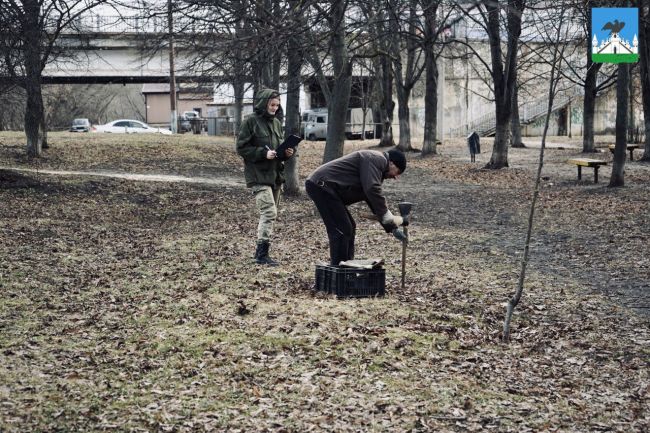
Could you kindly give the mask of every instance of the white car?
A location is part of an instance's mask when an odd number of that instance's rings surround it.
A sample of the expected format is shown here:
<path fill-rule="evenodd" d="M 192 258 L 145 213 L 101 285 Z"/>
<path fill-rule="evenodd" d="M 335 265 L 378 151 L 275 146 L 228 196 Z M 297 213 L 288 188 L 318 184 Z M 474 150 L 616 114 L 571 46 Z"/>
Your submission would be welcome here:
<path fill-rule="evenodd" d="M 141 121 L 126 119 L 119 119 L 106 124 L 93 126 L 91 130 L 93 132 L 116 133 L 158 133 L 166 135 L 172 134 L 171 130 L 162 128 L 154 128 Z"/>

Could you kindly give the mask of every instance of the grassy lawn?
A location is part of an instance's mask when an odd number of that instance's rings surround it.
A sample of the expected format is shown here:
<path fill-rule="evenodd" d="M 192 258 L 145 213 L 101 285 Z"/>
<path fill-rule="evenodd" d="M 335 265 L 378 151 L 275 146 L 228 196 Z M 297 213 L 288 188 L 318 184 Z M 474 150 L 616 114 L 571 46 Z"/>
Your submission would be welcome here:
<path fill-rule="evenodd" d="M 399 181 L 384 183 L 389 206 L 396 212 L 399 199 L 415 202 L 408 254 L 406 289 L 400 289 L 401 247 L 376 224 L 357 217 L 357 257 L 382 257 L 386 263 L 386 297 L 378 299 L 339 299 L 314 291 L 314 264 L 327 258 L 327 238 L 321 221 L 307 197 L 284 198 L 270 254 L 282 264 L 272 269 L 252 264 L 257 216 L 249 191 L 242 185 L 131 180 L 89 173 L 130 173 L 241 179 L 244 171 L 232 138 L 199 136 L 144 136 L 50 133 L 50 147 L 39 161 L 26 159 L 22 133 L 0 133 L 0 166 L 26 170 L 0 170 L 0 431 L 145 432 L 253 431 L 284 432 L 375 432 L 475 431 L 642 432 L 650 430 L 650 321 L 642 306 L 648 306 L 650 201 L 650 169 L 637 161 L 626 166 L 626 188 L 606 189 L 607 170 L 601 170 L 604 184 L 594 185 L 586 173 L 580 183 L 566 159 L 580 154 L 574 149 L 549 150 L 524 296 L 514 316 L 512 344 L 500 343 L 505 306 L 516 286 L 538 149 L 510 149 L 510 168 L 495 173 L 470 163 L 463 140 L 447 140 L 433 159 L 409 153 L 409 168 Z M 299 147 L 301 180 L 321 162 L 324 142 L 304 142 Z M 374 146 L 370 141 L 349 141 L 345 151 Z M 88 175 L 47 175 L 43 170 L 83 171 Z M 486 140 L 478 161 L 489 160 L 490 141 Z M 366 211 L 365 206 L 352 206 L 353 216 Z"/>

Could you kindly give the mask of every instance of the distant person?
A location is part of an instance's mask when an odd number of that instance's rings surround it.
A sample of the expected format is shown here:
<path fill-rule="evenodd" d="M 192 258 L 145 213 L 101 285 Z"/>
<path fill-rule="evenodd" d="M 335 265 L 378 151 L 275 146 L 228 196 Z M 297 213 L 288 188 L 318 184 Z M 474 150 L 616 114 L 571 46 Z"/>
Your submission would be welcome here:
<path fill-rule="evenodd" d="M 329 241 L 330 261 L 331 266 L 338 266 L 340 262 L 354 259 L 356 225 L 347 207 L 348 205 L 362 201 L 366 202 L 387 233 L 391 233 L 400 240 L 404 241 L 404 234 L 397 226 L 409 224 L 400 216 L 394 215 L 388 210 L 385 198 L 382 193 L 382 184 L 385 179 L 396 179 L 406 169 L 406 159 L 401 151 L 395 149 L 385 152 L 366 150 L 356 151 L 320 166 L 308 178 L 305 184 L 307 194 L 314 202 L 326 227 Z"/>
<path fill-rule="evenodd" d="M 260 89 L 255 98 L 254 113 L 246 117 L 242 123 L 238 137 L 236 146 L 238 154 L 243 158 L 245 166 L 244 172 L 246 183 L 253 193 L 260 216 L 257 232 L 256 250 L 254 259 L 257 264 L 276 266 L 279 264 L 269 256 L 270 240 L 277 215 L 281 187 L 285 180 L 283 175 L 284 169 L 284 161 L 293 156 L 294 149 L 290 148 L 286 150 L 284 155 L 277 155 L 275 149 L 283 142 L 283 134 L 281 122 L 276 118 L 276 113 L 280 106 L 280 96 L 277 91 L 269 89 Z"/>

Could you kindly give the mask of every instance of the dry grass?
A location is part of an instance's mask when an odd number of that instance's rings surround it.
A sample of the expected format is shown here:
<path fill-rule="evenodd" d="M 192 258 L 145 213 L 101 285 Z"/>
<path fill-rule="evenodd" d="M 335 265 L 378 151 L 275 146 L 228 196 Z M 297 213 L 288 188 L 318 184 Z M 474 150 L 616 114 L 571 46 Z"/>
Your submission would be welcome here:
<path fill-rule="evenodd" d="M 637 162 L 627 166 L 628 187 L 616 190 L 575 180 L 575 168 L 563 162 L 578 150 L 550 150 L 525 296 L 513 322 L 513 343 L 505 347 L 499 340 L 505 303 L 515 288 L 536 149 L 512 149 L 510 169 L 491 173 L 467 162 L 462 141 L 443 144 L 441 156 L 425 159 L 409 154 L 409 169 L 399 182 L 385 182 L 390 207 L 403 198 L 416 202 L 405 292 L 399 289 L 400 247 L 374 223 L 358 220 L 358 256 L 386 259 L 388 295 L 382 299 L 338 300 L 312 291 L 314 262 L 327 258 L 327 244 L 323 226 L 306 197 L 285 200 L 271 252 L 283 265 L 275 270 L 250 264 L 257 219 L 249 193 L 244 187 L 170 182 L 140 182 L 92 176 L 60 176 L 0 170 L 0 431 L 287 431 L 576 431 L 642 432 L 650 429 L 650 335 L 647 317 L 628 308 L 646 305 L 650 277 L 648 167 Z M 51 134 L 51 149 L 37 162 L 24 159 L 21 134 L 0 134 L 0 165 L 28 168 L 236 177 L 242 172 L 232 139 L 190 136 L 158 137 Z M 320 163 L 323 142 L 300 144 L 301 178 Z M 368 142 L 349 142 L 346 150 L 372 145 Z M 487 139 L 480 160 L 489 158 Z"/>

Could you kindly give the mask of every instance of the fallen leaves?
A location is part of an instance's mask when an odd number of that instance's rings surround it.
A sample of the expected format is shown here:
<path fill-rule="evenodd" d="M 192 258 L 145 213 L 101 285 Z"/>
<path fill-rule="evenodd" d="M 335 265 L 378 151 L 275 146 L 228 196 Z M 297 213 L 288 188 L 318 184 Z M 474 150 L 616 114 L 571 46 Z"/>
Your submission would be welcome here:
<path fill-rule="evenodd" d="M 357 221 L 357 257 L 385 257 L 388 293 L 384 299 L 337 300 L 313 291 L 315 262 L 327 258 L 327 239 L 321 221 L 306 198 L 286 200 L 283 215 L 294 215 L 299 224 L 279 225 L 271 254 L 282 264 L 277 270 L 252 264 L 257 216 L 249 192 L 243 188 L 183 183 L 149 183 L 101 178 L 2 175 L 0 227 L 0 430 L 7 431 L 491 431 L 645 431 L 649 424 L 649 321 L 609 302 L 598 291 L 642 290 L 648 282 L 647 202 L 640 199 L 648 188 L 642 184 L 609 194 L 589 185 L 575 185 L 575 173 L 557 163 L 548 165 L 550 185 L 544 187 L 525 297 L 515 316 L 512 345 L 500 344 L 504 306 L 516 283 L 526 211 L 533 148 L 513 152 L 513 169 L 486 172 L 461 160 L 463 148 L 446 143 L 442 157 L 422 159 L 410 154 L 409 169 L 399 182 L 385 182 L 390 207 L 404 196 L 416 203 L 408 252 L 406 289 L 400 289 L 401 252 L 374 222 Z M 132 137 L 132 144 L 95 141 L 89 146 L 52 135 L 52 148 L 40 164 L 52 168 L 113 170 L 211 176 L 238 172 L 241 164 L 230 142 L 201 138 L 192 143 Z M 319 164 L 322 142 L 301 149 L 301 177 Z M 0 146 L 0 160 L 10 158 L 14 151 Z M 643 171 L 635 169 L 635 179 L 647 179 Z"/>

